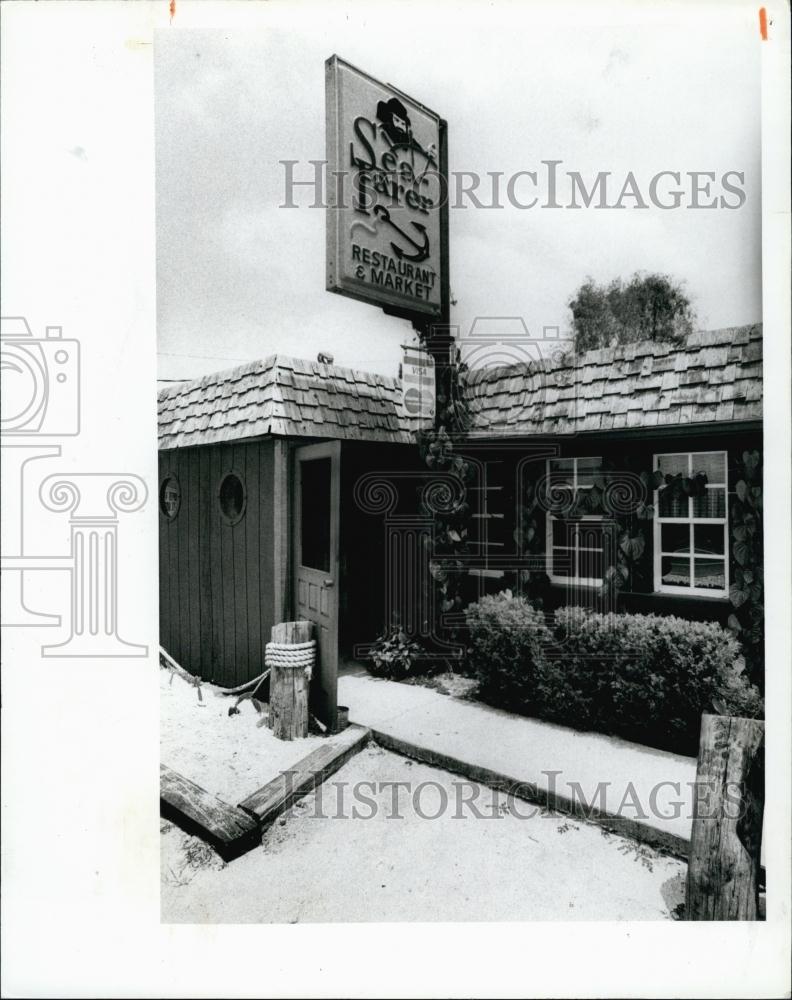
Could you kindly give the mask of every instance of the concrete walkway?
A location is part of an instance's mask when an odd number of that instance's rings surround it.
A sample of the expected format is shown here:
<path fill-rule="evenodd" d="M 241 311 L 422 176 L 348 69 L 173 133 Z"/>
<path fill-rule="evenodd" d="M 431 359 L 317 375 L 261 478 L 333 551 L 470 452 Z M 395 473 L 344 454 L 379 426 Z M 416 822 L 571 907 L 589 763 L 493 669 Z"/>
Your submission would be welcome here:
<path fill-rule="evenodd" d="M 458 699 L 427 688 L 373 678 L 365 673 L 339 677 L 339 703 L 350 706 L 350 721 L 371 729 L 385 746 L 492 786 L 529 785 L 515 794 L 566 811 L 593 818 L 635 838 L 686 856 L 691 827 L 696 760 L 595 733 L 582 732 L 508 713 L 477 702 Z"/>

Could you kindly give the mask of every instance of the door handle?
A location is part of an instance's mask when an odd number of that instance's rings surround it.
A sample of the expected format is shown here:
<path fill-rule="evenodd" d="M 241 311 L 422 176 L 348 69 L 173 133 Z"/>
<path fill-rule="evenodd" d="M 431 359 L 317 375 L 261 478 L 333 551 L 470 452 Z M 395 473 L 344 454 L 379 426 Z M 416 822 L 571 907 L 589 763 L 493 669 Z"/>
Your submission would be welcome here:
<path fill-rule="evenodd" d="M 326 587 L 332 587 L 334 584 L 334 580 L 332 579 L 325 579 L 322 584 Z"/>

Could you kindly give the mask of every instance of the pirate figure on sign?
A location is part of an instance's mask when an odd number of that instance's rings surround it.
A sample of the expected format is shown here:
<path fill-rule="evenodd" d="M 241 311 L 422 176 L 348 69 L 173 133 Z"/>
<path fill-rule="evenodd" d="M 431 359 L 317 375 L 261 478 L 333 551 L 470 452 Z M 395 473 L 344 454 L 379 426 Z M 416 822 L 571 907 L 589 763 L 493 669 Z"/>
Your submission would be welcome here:
<path fill-rule="evenodd" d="M 379 121 L 379 129 L 393 148 L 401 147 L 410 151 L 417 150 L 425 157 L 430 164 L 436 166 L 436 150 L 433 143 L 425 150 L 413 135 L 410 120 L 405 106 L 398 98 L 392 97 L 387 101 L 379 101 L 377 105 L 377 117 Z"/>

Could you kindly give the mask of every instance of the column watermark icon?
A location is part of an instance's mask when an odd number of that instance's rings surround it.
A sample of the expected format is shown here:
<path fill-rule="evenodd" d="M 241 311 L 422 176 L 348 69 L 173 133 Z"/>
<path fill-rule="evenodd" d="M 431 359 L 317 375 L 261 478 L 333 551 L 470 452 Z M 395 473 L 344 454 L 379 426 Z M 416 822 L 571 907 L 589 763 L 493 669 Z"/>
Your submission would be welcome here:
<path fill-rule="evenodd" d="M 46 327 L 45 338 L 35 338 L 25 317 L 2 318 L 0 345 L 0 374 L 2 378 L 2 415 L 0 439 L 3 467 L 2 611 L 0 621 L 3 627 L 69 628 L 65 640 L 41 646 L 46 657 L 144 657 L 149 647 L 121 639 L 118 630 L 119 516 L 143 510 L 149 493 L 141 477 L 128 473 L 84 472 L 41 473 L 42 463 L 62 457 L 60 438 L 75 437 L 81 433 L 80 341 L 63 337 L 62 327 Z M 62 616 L 30 606 L 31 574 L 56 572 L 70 573 L 70 597 L 67 622 L 62 622 Z M 36 551 L 36 537 L 44 511 L 59 514 L 68 511 L 70 537 L 63 551 Z"/>

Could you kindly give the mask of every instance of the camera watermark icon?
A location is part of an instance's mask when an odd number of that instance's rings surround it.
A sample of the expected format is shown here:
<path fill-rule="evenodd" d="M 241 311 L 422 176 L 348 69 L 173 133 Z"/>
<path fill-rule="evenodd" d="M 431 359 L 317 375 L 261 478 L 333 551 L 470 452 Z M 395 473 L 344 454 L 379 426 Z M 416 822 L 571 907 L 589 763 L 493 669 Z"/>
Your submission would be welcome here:
<path fill-rule="evenodd" d="M 546 406 L 561 407 L 564 419 L 573 419 L 577 411 L 577 387 L 572 340 L 562 337 L 559 325 L 545 325 L 540 338 L 532 336 L 523 316 L 482 316 L 475 318 L 467 335 L 459 338 L 460 359 L 467 369 L 461 387 L 462 395 L 477 435 L 496 433 L 521 421 L 534 421 Z"/>
<path fill-rule="evenodd" d="M 0 322 L 0 367 L 2 371 L 2 400 L 0 404 L 0 428 L 4 436 L 73 436 L 80 433 L 80 346 L 77 340 L 63 338 L 61 326 L 47 326 L 44 338 L 35 338 L 24 317 L 5 317 Z"/>
<path fill-rule="evenodd" d="M 562 338 L 559 325 L 543 326 L 541 337 L 533 337 L 523 316 L 478 316 L 473 319 L 469 332 L 458 340 L 462 362 L 470 369 L 501 367 L 525 364 L 536 364 L 550 357 L 558 362 L 563 358 L 564 350 L 571 350 L 572 342 L 569 338 Z"/>
<path fill-rule="evenodd" d="M 33 481 L 38 461 L 60 457 L 62 446 L 52 439 L 75 437 L 81 433 L 80 345 L 77 339 L 64 338 L 61 326 L 47 327 L 43 338 L 35 338 L 25 317 L 6 317 L 0 322 L 0 378 L 2 382 L 2 420 L 0 438 L 3 462 L 2 627 L 60 627 L 62 616 L 34 610 L 28 602 L 32 574 L 63 572 L 70 573 L 69 635 L 64 642 L 42 646 L 44 657 L 146 657 L 148 646 L 126 642 L 118 635 L 118 514 L 142 510 L 147 498 L 147 488 L 141 477 L 124 473 L 68 473 L 38 476 L 38 489 Z M 70 548 L 67 553 L 35 552 L 31 546 L 42 511 L 70 512 Z"/>

